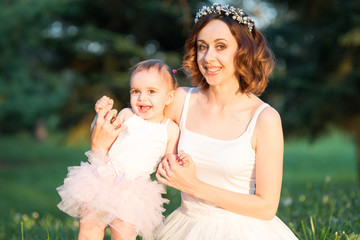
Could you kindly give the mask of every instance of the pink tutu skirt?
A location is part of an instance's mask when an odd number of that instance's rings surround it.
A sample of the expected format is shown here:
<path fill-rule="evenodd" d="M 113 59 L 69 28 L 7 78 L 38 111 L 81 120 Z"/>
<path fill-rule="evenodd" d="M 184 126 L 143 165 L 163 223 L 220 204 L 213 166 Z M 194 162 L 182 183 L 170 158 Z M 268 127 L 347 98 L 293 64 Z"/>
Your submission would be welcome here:
<path fill-rule="evenodd" d="M 127 177 L 125 172 L 118 171 L 114 171 L 110 168 L 109 164 L 105 164 L 102 158 L 90 151 L 86 153 L 91 164 L 82 162 L 80 166 L 68 167 L 68 174 L 64 181 L 63 185 L 56 189 L 63 200 L 57 205 L 61 210 L 73 217 L 78 218 L 83 222 L 92 219 L 95 213 L 97 220 L 100 220 L 104 226 L 108 226 L 117 227 L 111 225 L 113 220 L 120 219 L 135 226 L 137 233 L 145 239 L 152 239 L 155 229 L 162 224 L 164 211 L 163 204 L 169 200 L 162 198 L 161 194 L 165 193 L 165 189 L 163 185 L 155 181 L 151 181 L 150 176 L 142 177 Z"/>

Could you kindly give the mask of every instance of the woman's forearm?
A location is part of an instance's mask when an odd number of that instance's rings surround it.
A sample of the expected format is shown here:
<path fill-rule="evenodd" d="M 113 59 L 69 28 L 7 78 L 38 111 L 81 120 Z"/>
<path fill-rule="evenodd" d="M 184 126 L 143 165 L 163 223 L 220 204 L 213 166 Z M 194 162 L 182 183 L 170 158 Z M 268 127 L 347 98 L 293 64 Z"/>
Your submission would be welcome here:
<path fill-rule="evenodd" d="M 190 185 L 189 184 L 182 190 L 200 199 L 210 202 L 219 207 L 232 212 L 243 215 L 261 219 L 268 220 L 272 219 L 275 215 L 277 210 L 278 204 L 278 199 L 267 199 L 261 196 L 254 194 L 245 194 L 234 192 L 208 184 L 199 180 Z"/>

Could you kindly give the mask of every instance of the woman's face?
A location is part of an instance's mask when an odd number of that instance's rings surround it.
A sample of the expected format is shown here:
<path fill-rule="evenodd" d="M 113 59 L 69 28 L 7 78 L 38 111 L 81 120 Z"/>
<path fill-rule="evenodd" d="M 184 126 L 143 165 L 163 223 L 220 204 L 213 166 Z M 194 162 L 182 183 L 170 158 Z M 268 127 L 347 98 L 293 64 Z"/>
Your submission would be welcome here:
<path fill-rule="evenodd" d="M 234 57 L 238 47 L 236 40 L 225 23 L 220 20 L 211 20 L 199 33 L 197 39 L 197 64 L 201 72 L 210 86 L 215 85 L 222 84 L 234 81 L 238 84 L 235 74 Z"/>

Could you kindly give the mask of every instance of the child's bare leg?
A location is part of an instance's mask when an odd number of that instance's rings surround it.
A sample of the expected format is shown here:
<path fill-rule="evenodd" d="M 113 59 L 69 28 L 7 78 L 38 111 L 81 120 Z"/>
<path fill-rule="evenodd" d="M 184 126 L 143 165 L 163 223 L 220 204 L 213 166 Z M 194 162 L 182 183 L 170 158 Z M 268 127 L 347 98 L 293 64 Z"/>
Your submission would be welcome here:
<path fill-rule="evenodd" d="M 134 225 L 130 223 L 125 222 L 119 219 L 116 219 L 112 221 L 110 225 L 111 233 L 111 240 L 135 240 L 137 235 L 137 233 Z"/>
<path fill-rule="evenodd" d="M 103 223 L 99 220 L 97 216 L 93 214 L 93 215 L 87 217 L 86 221 L 81 221 L 80 219 L 80 226 L 78 238 L 80 240 L 90 240 L 103 239 L 105 234 L 105 227 Z"/>

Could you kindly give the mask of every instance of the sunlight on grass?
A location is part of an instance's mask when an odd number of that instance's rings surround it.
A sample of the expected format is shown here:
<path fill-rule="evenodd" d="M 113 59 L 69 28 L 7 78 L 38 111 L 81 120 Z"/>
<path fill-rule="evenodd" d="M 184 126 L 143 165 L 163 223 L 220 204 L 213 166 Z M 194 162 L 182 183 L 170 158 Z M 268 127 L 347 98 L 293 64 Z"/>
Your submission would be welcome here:
<path fill-rule="evenodd" d="M 356 149 L 354 140 L 351 137 L 339 132 L 333 132 L 329 135 L 327 135 L 313 142 L 301 140 L 293 140 L 286 142 L 285 146 L 284 163 L 284 178 L 283 183 L 286 185 L 298 187 L 300 183 L 303 187 L 306 184 L 321 185 L 326 178 L 330 178 L 332 183 L 336 185 L 356 184 L 357 179 L 356 164 Z"/>
<path fill-rule="evenodd" d="M 354 142 L 350 137 L 338 132 L 333 133 L 312 143 L 303 139 L 286 141 L 285 147 L 283 188 L 277 215 L 291 228 L 300 239 L 309 240 L 319 239 L 352 240 L 360 240 L 360 194 L 356 172 L 356 151 Z M 63 180 L 66 175 L 68 166 L 79 165 L 81 161 L 87 161 L 84 152 L 89 149 L 85 143 L 83 147 L 71 147 L 60 144 L 53 140 L 45 143 L 34 142 L 30 137 L 0 137 L 0 192 L 1 196 L 0 207 L 0 239 L 77 239 L 78 222 L 57 209 L 56 205 L 60 199 L 55 189 L 62 184 Z M 169 205 L 165 205 L 167 215 L 180 205 L 180 192 L 169 187 L 165 197 L 171 200 Z M 110 239 L 108 230 L 105 239 Z"/>

